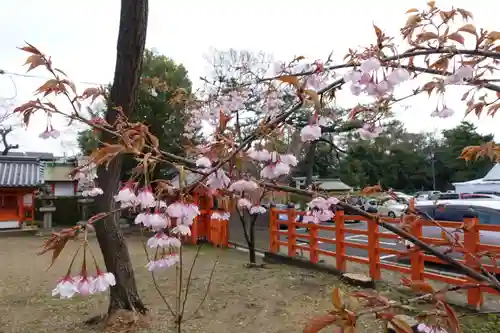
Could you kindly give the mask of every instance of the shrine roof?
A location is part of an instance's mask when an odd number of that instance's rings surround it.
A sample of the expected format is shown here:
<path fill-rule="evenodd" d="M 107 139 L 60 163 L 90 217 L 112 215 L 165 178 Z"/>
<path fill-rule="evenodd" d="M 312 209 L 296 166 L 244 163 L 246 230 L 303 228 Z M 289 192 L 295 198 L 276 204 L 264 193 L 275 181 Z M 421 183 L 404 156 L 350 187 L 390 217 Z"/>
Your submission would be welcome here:
<path fill-rule="evenodd" d="M 4 188 L 9 187 L 7 188 L 37 187 L 42 185 L 44 168 L 39 158 L 35 157 L 17 156 L 0 156 L 0 187 Z"/>

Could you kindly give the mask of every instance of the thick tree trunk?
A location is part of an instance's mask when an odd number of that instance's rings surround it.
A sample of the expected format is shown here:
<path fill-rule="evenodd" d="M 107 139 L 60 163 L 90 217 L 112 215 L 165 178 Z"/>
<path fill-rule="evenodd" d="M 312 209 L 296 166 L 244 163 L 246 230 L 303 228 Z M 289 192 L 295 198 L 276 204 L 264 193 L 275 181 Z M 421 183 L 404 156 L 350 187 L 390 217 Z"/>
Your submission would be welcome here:
<path fill-rule="evenodd" d="M 148 0 L 122 0 L 119 33 L 117 44 L 117 54 L 114 78 L 106 115 L 107 122 L 113 124 L 117 117 L 117 113 L 112 106 L 121 106 L 125 115 L 131 114 L 136 100 L 137 88 L 140 76 L 147 29 L 148 13 Z M 95 225 L 97 238 L 102 252 L 107 270 L 114 273 L 116 278 L 116 286 L 111 288 L 109 313 L 119 309 L 134 310 L 144 313 L 146 309 L 139 297 L 128 250 L 122 233 L 117 222 L 118 215 L 109 217 Z M 118 191 L 122 162 L 122 158 L 117 157 L 106 170 L 103 166 L 98 169 L 98 183 L 105 193 L 96 201 L 100 212 L 112 211 L 115 207 L 113 196 Z M 104 142 L 112 142 L 117 139 L 104 132 L 100 140 Z"/>

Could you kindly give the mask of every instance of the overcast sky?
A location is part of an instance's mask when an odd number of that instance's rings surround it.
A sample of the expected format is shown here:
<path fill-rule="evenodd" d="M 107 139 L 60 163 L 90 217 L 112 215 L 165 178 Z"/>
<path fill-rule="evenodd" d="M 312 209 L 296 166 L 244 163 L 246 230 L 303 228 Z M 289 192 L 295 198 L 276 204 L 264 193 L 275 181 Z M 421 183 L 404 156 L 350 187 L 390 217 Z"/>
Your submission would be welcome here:
<path fill-rule="evenodd" d="M 197 0 L 172 1 L 160 0 L 150 0 L 150 12 L 147 41 L 147 48 L 154 48 L 186 66 L 193 81 L 206 72 L 206 63 L 203 57 L 211 48 L 224 49 L 230 48 L 260 50 L 273 54 L 276 59 L 291 60 L 296 54 L 317 59 L 325 59 L 332 50 L 337 57 L 342 57 L 349 47 L 354 48 L 373 42 L 373 22 L 389 34 L 396 35 L 405 21 L 405 12 L 408 8 L 425 6 L 425 1 L 366 0 L 350 1 L 313 0 L 306 1 L 284 0 L 266 0 L 240 1 L 218 0 L 207 1 Z M 66 1 L 60 0 L 21 0 L 4 2 L 0 15 L 0 69 L 9 72 L 24 73 L 23 65 L 26 55 L 15 48 L 26 40 L 53 57 L 54 66 L 62 69 L 75 81 L 106 83 L 112 81 L 116 51 L 116 43 L 119 19 L 120 0 L 106 0 Z M 447 105 L 458 112 L 452 119 L 438 120 L 429 116 L 435 106 L 435 100 L 429 100 L 424 96 L 412 99 L 397 109 L 397 117 L 402 120 L 410 131 L 434 131 L 455 126 L 464 116 L 464 103 L 460 102 L 461 92 L 457 91 L 447 94 Z M 11 140 L 19 143 L 23 151 L 48 151 L 60 154 L 64 152 L 70 154 L 75 151 L 75 130 L 58 121 L 55 126 L 65 134 L 58 140 L 40 140 L 37 135 L 45 129 L 46 123 L 44 116 L 40 115 L 33 119 L 28 130 L 17 128 Z M 0 75 L 0 102 L 4 104 L 19 104 L 32 98 L 33 92 L 44 80 L 5 75 Z M 443 0 L 437 2 L 437 6 L 446 7 L 455 6 L 465 8 L 473 12 L 478 26 L 492 30 L 500 30 L 500 24 L 496 22 L 500 8 L 500 2 L 490 1 Z M 476 122 L 481 132 L 497 134 L 497 121 L 484 117 L 480 118 L 468 117 Z M 342 93 L 337 104 L 342 107 L 350 107 L 358 101 L 352 97 Z M 36 70 L 31 74 L 45 76 L 45 72 Z M 80 83 L 77 88 L 84 90 L 88 85 Z"/>

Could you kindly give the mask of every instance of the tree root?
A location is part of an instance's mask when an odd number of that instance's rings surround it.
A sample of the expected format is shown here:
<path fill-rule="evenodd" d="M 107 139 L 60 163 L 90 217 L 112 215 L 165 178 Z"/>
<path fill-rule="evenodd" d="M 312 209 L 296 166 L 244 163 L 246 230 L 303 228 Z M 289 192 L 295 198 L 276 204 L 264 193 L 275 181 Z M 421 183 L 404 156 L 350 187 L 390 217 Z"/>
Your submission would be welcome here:
<path fill-rule="evenodd" d="M 90 318 L 84 322 L 84 324 L 105 333 L 134 333 L 139 329 L 150 328 L 150 321 L 148 316 L 134 311 L 119 309 L 120 310 L 115 310 L 108 314 L 95 316 Z"/>

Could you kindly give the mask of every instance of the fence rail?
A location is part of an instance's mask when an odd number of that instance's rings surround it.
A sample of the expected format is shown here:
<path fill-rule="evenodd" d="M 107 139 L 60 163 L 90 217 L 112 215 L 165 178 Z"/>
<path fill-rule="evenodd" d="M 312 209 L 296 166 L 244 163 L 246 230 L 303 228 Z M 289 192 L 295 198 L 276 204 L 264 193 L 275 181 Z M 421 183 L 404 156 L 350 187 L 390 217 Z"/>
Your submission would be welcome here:
<path fill-rule="evenodd" d="M 379 225 L 363 216 L 344 215 L 344 211 L 337 211 L 332 225 L 297 222 L 297 216 L 306 214 L 294 209 L 280 210 L 272 208 L 270 216 L 270 252 L 279 253 L 282 246 L 287 248 L 287 255 L 291 257 L 297 256 L 297 250 L 309 252 L 309 261 L 317 263 L 320 255 L 334 257 L 336 269 L 346 272 L 347 262 L 355 262 L 368 265 L 370 277 L 376 281 L 381 279 L 381 269 L 396 271 L 411 276 L 412 280 L 423 281 L 427 279 L 454 285 L 460 285 L 474 281 L 465 276 L 455 277 L 433 273 L 425 270 L 425 263 L 430 262 L 440 264 L 444 264 L 441 260 L 422 251 L 405 251 L 392 248 L 382 247 L 384 239 L 399 239 L 398 235 L 388 232 L 381 232 Z M 465 218 L 463 222 L 431 221 L 420 218 L 414 217 L 411 233 L 418 238 L 430 245 L 444 246 L 449 243 L 444 239 L 432 238 L 423 236 L 423 227 L 439 225 L 444 228 L 460 229 L 463 224 L 467 226 L 463 231 L 463 237 L 464 259 L 457 260 L 472 268 L 479 270 L 479 265 L 476 259 L 480 254 L 489 251 L 496 253 L 500 253 L 500 246 L 480 243 L 480 231 L 500 232 L 500 226 L 479 224 L 478 218 Z M 479 308 L 483 303 L 483 292 L 500 294 L 490 288 L 475 288 L 467 290 L 467 300 L 470 305 Z M 380 260 L 383 255 L 409 256 L 410 263 L 409 267 Z M 346 227 L 345 221 L 349 220 L 367 223 L 366 230 L 355 229 Z M 355 248 L 367 251 L 367 257 L 363 257 L 346 254 L 346 248 Z M 367 236 L 367 244 L 362 244 L 350 241 L 346 234 Z M 488 271 L 495 274 L 500 273 L 500 268 L 490 264 L 483 265 Z M 335 250 L 323 249 L 319 247 L 320 243 L 335 245 Z M 397 224 L 401 223 L 399 219 L 384 218 L 384 222 Z M 334 237 L 322 237 L 321 231 L 327 231 L 334 233 Z M 287 222 L 277 217 L 282 214 L 288 215 Z M 297 228 L 304 228 L 306 233 L 297 233 Z M 280 229 L 280 224 L 289 227 L 284 231 Z"/>

